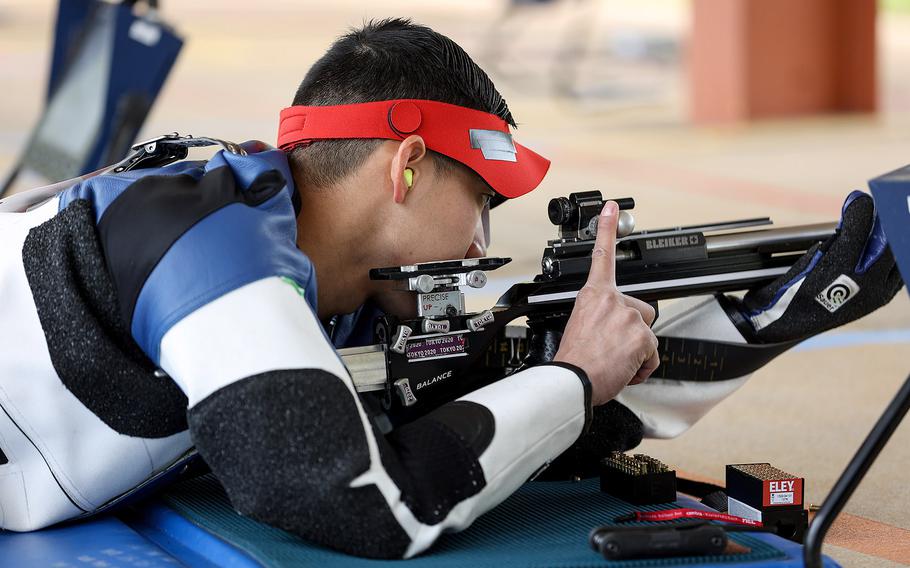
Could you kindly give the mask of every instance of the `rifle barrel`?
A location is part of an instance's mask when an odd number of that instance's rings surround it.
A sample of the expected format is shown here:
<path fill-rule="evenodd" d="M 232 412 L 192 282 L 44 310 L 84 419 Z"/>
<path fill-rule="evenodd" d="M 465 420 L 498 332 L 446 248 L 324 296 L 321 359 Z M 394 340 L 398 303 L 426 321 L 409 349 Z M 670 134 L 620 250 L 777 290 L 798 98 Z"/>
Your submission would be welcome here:
<path fill-rule="evenodd" d="M 838 223 L 830 222 L 806 225 L 730 233 L 715 235 L 706 235 L 705 240 L 708 253 L 723 252 L 755 248 L 787 250 L 792 250 L 804 247 L 808 249 L 816 242 L 824 241 L 834 233 Z"/>

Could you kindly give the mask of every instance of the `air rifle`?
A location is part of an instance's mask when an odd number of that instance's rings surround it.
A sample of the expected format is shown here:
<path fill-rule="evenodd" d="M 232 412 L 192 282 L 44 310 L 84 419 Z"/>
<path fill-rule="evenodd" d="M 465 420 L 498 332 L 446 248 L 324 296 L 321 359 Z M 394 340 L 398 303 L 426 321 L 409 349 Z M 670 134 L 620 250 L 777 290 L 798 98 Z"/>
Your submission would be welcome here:
<path fill-rule="evenodd" d="M 463 287 L 482 288 L 487 281 L 486 273 L 507 264 L 512 259 L 491 257 L 434 262 L 370 270 L 371 279 L 394 281 L 400 288 L 416 293 L 418 316 L 404 321 L 386 314 L 375 321 L 373 345 L 339 350 L 359 392 L 375 393 L 389 415 L 408 421 L 460 396 L 521 369 L 553 358 L 577 295 L 587 278 L 596 234 L 598 216 L 605 202 L 598 190 L 552 199 L 547 210 L 551 222 L 558 227 L 558 238 L 548 241 L 541 262 L 541 273 L 530 282 L 516 283 L 489 309 L 474 314 L 465 311 Z M 771 219 L 763 218 L 635 232 L 631 198 L 615 199 L 620 208 L 616 252 L 616 278 L 619 291 L 655 305 L 661 300 L 743 290 L 767 284 L 786 272 L 809 248 L 834 234 L 835 222 L 770 229 Z M 759 367 L 790 345 L 774 348 L 658 337 L 662 363 L 655 376 L 711 381 L 741 376 Z M 509 325 L 522 317 L 527 318 L 527 326 Z"/>

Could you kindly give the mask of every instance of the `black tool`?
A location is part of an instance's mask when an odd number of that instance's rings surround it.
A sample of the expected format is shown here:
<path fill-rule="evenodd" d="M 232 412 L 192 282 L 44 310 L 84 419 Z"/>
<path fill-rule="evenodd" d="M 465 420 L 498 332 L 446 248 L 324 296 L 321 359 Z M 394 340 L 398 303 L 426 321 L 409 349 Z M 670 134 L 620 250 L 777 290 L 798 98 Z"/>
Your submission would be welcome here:
<path fill-rule="evenodd" d="M 728 538 L 724 527 L 703 522 L 681 524 L 652 526 L 603 526 L 593 529 L 589 536 L 589 546 L 608 560 L 614 560 L 676 556 L 688 556 L 721 554 L 727 548 Z"/>

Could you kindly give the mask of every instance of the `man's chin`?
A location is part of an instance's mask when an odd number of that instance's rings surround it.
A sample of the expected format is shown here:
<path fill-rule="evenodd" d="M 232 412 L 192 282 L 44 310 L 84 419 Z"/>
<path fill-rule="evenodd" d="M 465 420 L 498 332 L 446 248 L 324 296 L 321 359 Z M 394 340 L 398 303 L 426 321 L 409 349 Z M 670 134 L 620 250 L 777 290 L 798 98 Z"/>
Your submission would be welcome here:
<path fill-rule="evenodd" d="M 392 315 L 400 319 L 412 319 L 417 317 L 418 308 L 417 303 L 418 293 L 407 291 L 387 290 L 375 297 L 375 302 L 380 309 L 387 314 Z"/>

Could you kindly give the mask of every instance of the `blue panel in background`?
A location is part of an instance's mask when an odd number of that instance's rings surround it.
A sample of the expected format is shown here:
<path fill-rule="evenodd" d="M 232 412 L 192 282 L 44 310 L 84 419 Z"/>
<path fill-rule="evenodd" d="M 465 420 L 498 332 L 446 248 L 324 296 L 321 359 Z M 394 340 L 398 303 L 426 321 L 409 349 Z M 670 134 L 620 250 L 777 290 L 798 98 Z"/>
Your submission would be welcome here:
<path fill-rule="evenodd" d="M 910 280 L 910 165 L 871 180 L 869 184 L 881 222 L 905 284 Z"/>
<path fill-rule="evenodd" d="M 58 5 L 58 9 L 54 33 L 54 39 L 51 63 L 47 91 L 47 101 L 50 99 L 71 60 L 85 29 L 86 23 L 97 4 L 95 0 L 61 0 Z"/>
<path fill-rule="evenodd" d="M 51 181 L 68 179 L 100 168 L 118 161 L 127 155 L 183 45 L 183 39 L 160 18 L 155 10 L 134 11 L 134 2 L 113 2 L 98 0 L 60 0 L 46 107 L 27 143 L 24 153 L 7 180 L 0 187 L 0 195 L 7 191 L 20 170 L 34 172 Z"/>

